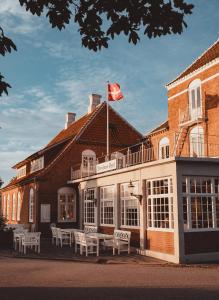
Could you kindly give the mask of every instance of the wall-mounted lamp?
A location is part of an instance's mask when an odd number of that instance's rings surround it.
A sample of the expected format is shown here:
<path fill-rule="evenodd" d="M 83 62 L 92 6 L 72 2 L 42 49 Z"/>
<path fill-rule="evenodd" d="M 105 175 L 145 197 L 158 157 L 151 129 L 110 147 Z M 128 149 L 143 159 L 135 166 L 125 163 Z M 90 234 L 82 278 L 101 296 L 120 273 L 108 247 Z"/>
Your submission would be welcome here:
<path fill-rule="evenodd" d="M 130 181 L 130 182 L 128 186 L 128 188 L 130 196 L 132 196 L 138 199 L 141 205 L 142 199 L 143 196 L 140 194 L 134 194 L 134 190 L 135 186 L 133 184 L 131 180 Z"/>

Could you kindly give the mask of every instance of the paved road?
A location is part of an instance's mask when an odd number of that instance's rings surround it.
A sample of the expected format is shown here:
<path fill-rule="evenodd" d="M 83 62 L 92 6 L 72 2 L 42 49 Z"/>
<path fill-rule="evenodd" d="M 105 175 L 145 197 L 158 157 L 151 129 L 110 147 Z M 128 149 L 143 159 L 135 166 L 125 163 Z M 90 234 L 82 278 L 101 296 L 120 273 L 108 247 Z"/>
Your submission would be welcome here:
<path fill-rule="evenodd" d="M 0 300 L 33 300 L 37 299 L 42 300 L 58 300 L 91 299 L 99 300 L 112 299 L 141 299 L 184 300 L 210 300 L 212 299 L 219 300 L 219 268 L 190 268 L 159 266 L 153 266 L 137 264 L 101 264 L 85 263 L 53 261 L 20 259 L 10 258 L 0 258 Z"/>

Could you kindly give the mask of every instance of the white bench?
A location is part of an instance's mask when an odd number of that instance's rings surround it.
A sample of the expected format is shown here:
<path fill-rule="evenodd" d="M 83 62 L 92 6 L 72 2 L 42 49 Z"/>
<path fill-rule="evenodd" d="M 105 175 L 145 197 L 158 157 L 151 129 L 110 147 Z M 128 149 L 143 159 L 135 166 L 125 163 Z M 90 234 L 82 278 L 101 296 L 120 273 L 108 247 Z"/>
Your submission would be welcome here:
<path fill-rule="evenodd" d="M 113 239 L 111 240 L 105 240 L 104 242 L 104 246 L 113 248 L 113 255 L 115 255 L 116 249 L 118 250 L 118 254 L 120 254 L 122 252 L 127 251 L 129 255 L 130 253 L 130 246 L 131 232 L 127 231 L 119 230 L 114 230 Z"/>
<path fill-rule="evenodd" d="M 84 232 L 85 234 L 90 233 L 97 233 L 97 227 L 93 226 L 89 226 L 85 225 L 84 230 Z"/>

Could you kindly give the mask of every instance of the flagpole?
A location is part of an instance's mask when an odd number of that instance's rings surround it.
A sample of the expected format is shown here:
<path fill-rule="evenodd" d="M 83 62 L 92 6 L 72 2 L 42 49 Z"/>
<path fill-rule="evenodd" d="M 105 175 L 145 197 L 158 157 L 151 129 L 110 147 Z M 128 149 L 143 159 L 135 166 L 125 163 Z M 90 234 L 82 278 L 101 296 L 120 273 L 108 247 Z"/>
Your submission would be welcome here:
<path fill-rule="evenodd" d="M 107 142 L 106 140 L 107 148 L 106 150 L 107 154 L 107 160 L 109 160 L 109 110 L 108 95 L 108 87 L 109 81 L 107 81 L 106 92 L 106 97 L 107 113 Z"/>

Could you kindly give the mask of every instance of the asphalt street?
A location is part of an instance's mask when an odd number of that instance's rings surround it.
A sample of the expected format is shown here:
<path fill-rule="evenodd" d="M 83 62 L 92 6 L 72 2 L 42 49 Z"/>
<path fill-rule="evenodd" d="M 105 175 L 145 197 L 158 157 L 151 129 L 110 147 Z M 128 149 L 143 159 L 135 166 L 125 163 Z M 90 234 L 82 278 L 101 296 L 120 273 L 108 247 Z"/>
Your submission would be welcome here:
<path fill-rule="evenodd" d="M 0 300 L 31 300 L 40 299 L 56 300 L 79 299 L 127 299 L 160 299 L 164 300 L 169 299 L 204 300 L 219 299 L 219 267 L 214 267 L 207 268 L 199 267 L 154 266 L 142 264 L 106 264 L 86 263 L 32 259 L 21 259 L 0 257 Z"/>

